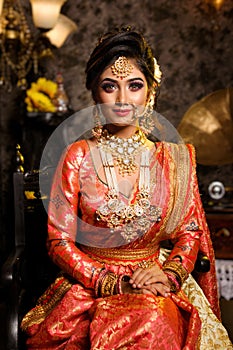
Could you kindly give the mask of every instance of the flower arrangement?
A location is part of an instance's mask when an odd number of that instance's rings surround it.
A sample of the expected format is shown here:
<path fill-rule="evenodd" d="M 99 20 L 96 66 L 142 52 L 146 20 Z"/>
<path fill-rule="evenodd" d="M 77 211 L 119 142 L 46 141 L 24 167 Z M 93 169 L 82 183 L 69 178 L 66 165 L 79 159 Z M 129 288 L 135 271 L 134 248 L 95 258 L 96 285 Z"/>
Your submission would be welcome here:
<path fill-rule="evenodd" d="M 47 79 L 43 77 L 42 77 L 37 80 L 37 81 L 32 83 L 30 87 L 26 92 L 26 95 L 25 102 L 27 106 L 27 111 L 30 112 L 49 112 L 53 113 L 56 112 L 56 106 L 54 102 L 54 100 L 57 90 L 57 83 Z"/>

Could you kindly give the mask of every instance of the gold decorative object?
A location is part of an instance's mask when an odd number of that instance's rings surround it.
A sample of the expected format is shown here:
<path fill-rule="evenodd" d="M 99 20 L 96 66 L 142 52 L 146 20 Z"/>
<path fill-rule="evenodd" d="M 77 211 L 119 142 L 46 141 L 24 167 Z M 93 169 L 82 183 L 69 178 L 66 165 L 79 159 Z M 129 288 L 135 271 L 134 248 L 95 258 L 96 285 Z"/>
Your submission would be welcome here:
<path fill-rule="evenodd" d="M 120 56 L 114 63 L 111 67 L 112 73 L 117 76 L 117 78 L 123 79 L 124 78 L 125 78 L 131 74 L 133 70 L 133 68 L 132 64 L 130 64 L 129 60 L 125 57 L 124 56 Z"/>
<path fill-rule="evenodd" d="M 40 59 L 46 56 L 53 56 L 51 44 L 49 38 L 45 36 L 45 32 L 53 28 L 57 22 L 61 7 L 65 0 L 30 0 L 31 4 L 35 29 L 31 31 L 24 12 L 21 0 L 7 0 L 0 2 L 0 85 L 5 86 L 9 92 L 15 84 L 22 89 L 27 89 L 27 79 L 28 73 L 33 71 L 37 76 Z M 65 36 L 61 44 L 65 41 Z"/>
<path fill-rule="evenodd" d="M 233 163 L 233 88 L 226 88 L 224 89 L 218 90 L 206 96 L 199 101 L 193 104 L 184 115 L 177 129 L 184 141 L 195 145 L 197 157 L 197 162 L 203 165 L 221 165 Z"/>

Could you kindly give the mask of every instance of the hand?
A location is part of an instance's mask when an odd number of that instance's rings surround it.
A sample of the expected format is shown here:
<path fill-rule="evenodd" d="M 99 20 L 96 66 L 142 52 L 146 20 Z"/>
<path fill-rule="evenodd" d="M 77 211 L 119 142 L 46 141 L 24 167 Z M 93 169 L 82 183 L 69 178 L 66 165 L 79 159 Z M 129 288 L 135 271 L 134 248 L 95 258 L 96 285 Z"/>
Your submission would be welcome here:
<path fill-rule="evenodd" d="M 139 289 L 143 288 L 147 290 L 150 290 L 150 288 L 156 289 L 156 290 L 159 294 L 164 295 L 170 292 L 170 284 L 168 279 L 166 275 L 158 265 L 153 265 L 152 267 L 144 269 L 140 268 L 137 269 L 132 276 L 129 282 L 132 286 L 132 288 L 136 288 Z"/>
<path fill-rule="evenodd" d="M 141 290 L 143 294 L 147 294 L 160 295 L 164 297 L 168 297 L 170 294 L 170 288 L 161 283 L 155 283 L 147 286 L 143 286 L 143 288 L 139 290 Z"/>
<path fill-rule="evenodd" d="M 122 290 L 123 294 L 151 294 L 157 296 L 158 294 L 164 296 L 164 297 L 168 297 L 169 296 L 170 288 L 169 288 L 161 283 L 157 283 L 151 284 L 142 288 L 133 288 L 131 284 L 128 282 L 123 282 L 122 280 Z"/>
<path fill-rule="evenodd" d="M 121 281 L 121 285 L 122 293 L 125 294 L 143 294 L 143 291 L 142 290 L 137 288 L 133 288 L 131 284 L 128 282 Z"/>

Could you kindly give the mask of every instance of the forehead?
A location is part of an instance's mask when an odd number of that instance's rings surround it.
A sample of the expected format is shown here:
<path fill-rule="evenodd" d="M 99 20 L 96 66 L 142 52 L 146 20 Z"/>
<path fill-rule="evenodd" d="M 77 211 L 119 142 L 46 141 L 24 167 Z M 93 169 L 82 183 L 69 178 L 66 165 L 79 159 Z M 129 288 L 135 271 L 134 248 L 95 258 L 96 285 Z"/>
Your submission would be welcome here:
<path fill-rule="evenodd" d="M 105 69 L 102 73 L 100 77 L 102 79 L 106 78 L 107 77 L 112 78 L 115 80 L 126 80 L 138 77 L 139 78 L 145 79 L 144 75 L 139 68 L 135 60 L 133 59 L 128 58 L 127 61 L 122 60 L 118 59 Z"/>

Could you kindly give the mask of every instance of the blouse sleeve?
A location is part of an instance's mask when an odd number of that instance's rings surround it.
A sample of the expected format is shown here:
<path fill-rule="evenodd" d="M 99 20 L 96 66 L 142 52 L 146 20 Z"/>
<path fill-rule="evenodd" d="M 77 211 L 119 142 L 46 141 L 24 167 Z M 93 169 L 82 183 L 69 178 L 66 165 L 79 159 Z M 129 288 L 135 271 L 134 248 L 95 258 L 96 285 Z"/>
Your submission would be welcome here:
<path fill-rule="evenodd" d="M 50 200 L 48 211 L 48 234 L 47 245 L 49 254 L 52 260 L 64 271 L 84 285 L 87 288 L 94 288 L 100 272 L 103 267 L 100 263 L 94 261 L 90 258 L 77 247 L 75 242 L 77 231 L 77 219 L 79 199 L 80 190 L 79 177 L 79 169 L 87 149 L 86 141 L 80 141 L 71 145 L 66 151 L 61 158 L 55 173 L 51 189 Z"/>
<path fill-rule="evenodd" d="M 192 202 L 184 219 L 180 227 L 178 227 L 175 233 L 173 240 L 174 246 L 168 260 L 175 259 L 180 260 L 188 275 L 193 271 L 200 245 L 200 240 L 203 230 L 201 221 L 199 217 L 198 208 L 198 203 L 199 198 L 197 181 L 195 180 L 193 191 L 193 195 Z"/>
<path fill-rule="evenodd" d="M 182 284 L 191 272 L 193 271 L 200 245 L 200 240 L 203 232 L 202 223 L 199 213 L 199 203 L 200 199 L 197 179 L 194 148 L 190 145 L 188 145 L 188 157 L 190 157 L 190 179 L 187 191 L 189 191 L 189 200 L 184 204 L 186 213 L 171 235 L 171 239 L 173 244 L 173 249 L 164 264 L 164 269 L 178 275 L 180 284 Z"/>
<path fill-rule="evenodd" d="M 195 273 L 194 276 L 207 298 L 214 312 L 219 319 L 221 319 L 218 294 L 214 252 L 210 232 L 207 223 L 199 191 L 196 170 L 195 148 L 191 145 L 187 145 L 191 161 L 192 171 L 192 178 L 191 185 L 189 189 L 191 192 L 191 201 L 187 208 L 186 214 L 179 228 L 179 225 L 174 233 L 173 238 L 174 246 L 169 257 L 165 262 L 164 267 L 167 266 L 169 273 L 169 264 L 174 271 L 178 266 L 178 272 L 185 278 L 193 271 L 197 256 L 199 250 L 209 258 L 210 262 L 210 271 L 203 273 Z"/>

